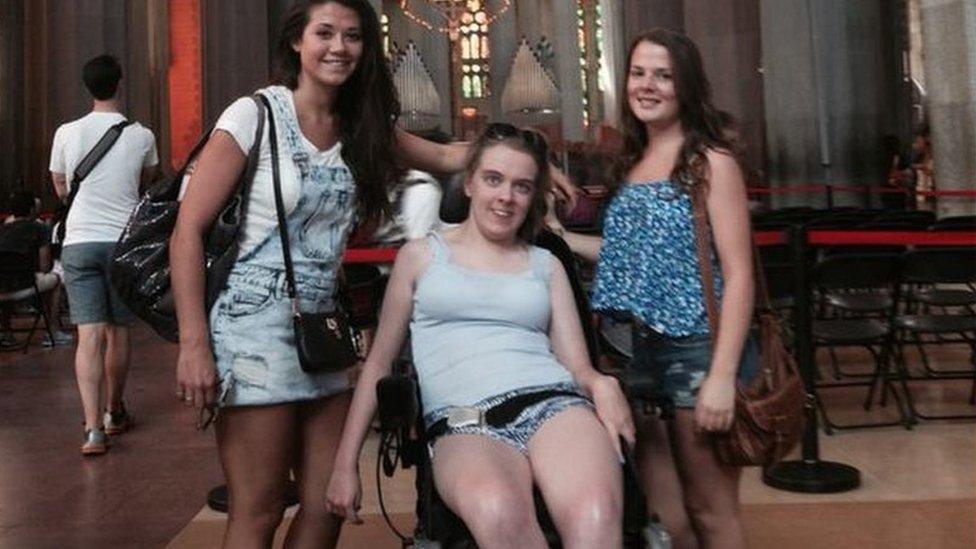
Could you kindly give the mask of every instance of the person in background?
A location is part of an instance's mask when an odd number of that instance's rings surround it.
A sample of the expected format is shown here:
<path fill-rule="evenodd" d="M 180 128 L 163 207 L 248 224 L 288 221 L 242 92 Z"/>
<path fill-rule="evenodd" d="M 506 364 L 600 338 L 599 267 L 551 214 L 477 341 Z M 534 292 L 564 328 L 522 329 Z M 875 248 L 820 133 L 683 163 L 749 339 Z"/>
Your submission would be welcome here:
<path fill-rule="evenodd" d="M 130 358 L 130 326 L 136 319 L 123 303 L 110 283 L 108 270 L 113 249 L 138 201 L 140 187 L 154 179 L 158 165 L 156 142 L 151 131 L 136 122 L 125 127 L 111 148 L 78 186 L 77 192 L 65 223 L 65 235 L 61 253 L 71 318 L 78 327 L 78 342 L 75 360 L 75 369 L 84 412 L 84 435 L 81 451 L 84 456 L 102 455 L 108 450 L 107 435 L 119 435 L 129 428 L 131 420 L 123 399 Z M 56 194 L 64 200 L 76 182 L 69 179 L 82 161 L 111 127 L 123 121 L 118 94 L 122 71 L 118 60 L 108 54 L 88 60 L 82 71 L 83 81 L 92 98 L 92 111 L 83 117 L 60 126 L 55 133 L 50 160 L 50 170 Z"/>
<path fill-rule="evenodd" d="M 430 173 L 415 169 L 410 169 L 401 181 L 391 187 L 388 194 L 392 207 L 392 217 L 377 229 L 373 237 L 374 243 L 381 245 L 399 245 L 407 241 L 423 237 L 430 232 L 444 227 L 439 215 L 441 202 L 444 192 L 440 181 Z M 432 142 L 444 144 L 450 142 L 450 137 L 438 129 L 413 134 Z"/>
<path fill-rule="evenodd" d="M 42 345 L 49 347 L 56 345 L 69 345 L 75 340 L 60 324 L 60 312 L 61 280 L 57 273 L 52 272 L 53 262 L 49 243 L 51 230 L 47 226 L 36 219 L 39 200 L 30 191 L 19 191 L 12 194 L 8 203 L 10 215 L 0 227 L 0 251 L 17 253 L 27 258 L 30 264 L 35 266 L 37 288 L 44 296 L 45 311 L 52 330 L 50 335 L 45 331 L 42 337 Z M 4 332 L 0 339 L 0 347 L 11 347 L 17 345 L 10 333 Z M 9 312 L 5 310 L 0 313 L 4 328 L 10 328 Z"/>

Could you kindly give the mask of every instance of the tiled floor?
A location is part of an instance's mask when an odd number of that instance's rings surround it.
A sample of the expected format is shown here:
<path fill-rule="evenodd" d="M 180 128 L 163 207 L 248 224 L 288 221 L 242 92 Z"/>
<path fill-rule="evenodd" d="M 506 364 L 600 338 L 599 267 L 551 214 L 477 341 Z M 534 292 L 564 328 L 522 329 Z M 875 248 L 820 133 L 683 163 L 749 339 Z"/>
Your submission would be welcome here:
<path fill-rule="evenodd" d="M 80 406 L 74 382 L 71 348 L 34 349 L 28 354 L 0 353 L 0 527 L 0 548 L 182 548 L 213 547 L 220 540 L 223 516 L 202 508 L 206 490 L 222 481 L 211 434 L 193 430 L 194 415 L 172 398 L 175 348 L 142 331 L 136 334 L 128 402 L 138 421 L 136 429 L 120 438 L 106 457 L 84 460 L 80 456 Z M 778 547 L 976 547 L 976 425 L 958 423 L 922 423 L 910 431 L 895 427 L 839 433 L 819 438 L 821 457 L 860 468 L 863 487 L 849 493 L 825 495 L 795 494 L 772 489 L 760 483 L 758 470 L 747 471 L 743 483 L 744 511 L 751 547 Z M 342 547 L 398 547 L 380 519 L 373 476 L 376 440 L 372 439 L 363 456 L 366 525 L 343 534 Z M 963 381 L 917 384 L 919 401 L 940 410 L 973 410 L 966 402 L 970 385 Z M 402 527 L 410 524 L 413 504 L 412 472 L 400 470 L 394 479 L 383 479 L 385 503 Z M 824 394 L 827 407 L 839 416 L 864 417 L 859 407 L 864 389 L 843 389 Z M 948 350 L 936 356 L 943 363 L 966 361 L 969 353 Z M 844 364 L 856 368 L 861 359 L 857 353 L 843 353 Z"/>

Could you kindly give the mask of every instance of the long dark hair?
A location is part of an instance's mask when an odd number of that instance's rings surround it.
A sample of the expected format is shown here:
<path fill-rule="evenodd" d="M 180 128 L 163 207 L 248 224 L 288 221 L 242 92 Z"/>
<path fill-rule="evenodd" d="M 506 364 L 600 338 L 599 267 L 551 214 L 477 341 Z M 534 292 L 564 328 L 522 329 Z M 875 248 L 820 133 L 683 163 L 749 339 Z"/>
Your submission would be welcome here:
<path fill-rule="evenodd" d="M 684 34 L 667 29 L 656 28 L 638 36 L 630 45 L 621 91 L 621 127 L 624 138 L 624 148 L 614 168 L 614 181 L 619 184 L 624 181 L 628 173 L 641 159 L 649 143 L 649 138 L 646 127 L 632 112 L 626 92 L 632 58 L 637 47 L 644 42 L 660 45 L 669 52 L 676 93 L 679 104 L 679 117 L 684 133 L 684 142 L 670 177 L 685 191 L 690 192 L 698 185 L 707 185 L 708 175 L 708 163 L 705 154 L 708 149 L 719 149 L 739 157 L 734 141 L 730 137 L 733 131 L 733 116 L 714 107 L 711 101 L 711 87 L 704 72 L 701 55 L 693 41 Z"/>
<path fill-rule="evenodd" d="M 546 198 L 550 187 L 550 180 L 548 158 L 548 143 L 543 135 L 531 129 L 521 129 L 506 123 L 494 123 L 489 125 L 472 145 L 465 169 L 465 179 L 471 179 L 477 169 L 486 150 L 496 146 L 504 146 L 529 155 L 535 162 L 537 169 L 533 194 L 526 217 L 517 232 L 517 236 L 526 243 L 532 243 L 540 230 L 547 210 Z"/>
<path fill-rule="evenodd" d="M 276 48 L 277 64 L 275 81 L 293 90 L 297 87 L 301 66 L 300 56 L 292 47 L 301 37 L 309 22 L 309 12 L 312 7 L 333 2 L 356 11 L 359 17 L 363 51 L 355 70 L 340 87 L 334 109 L 339 121 L 339 137 L 342 143 L 342 156 L 355 178 L 357 189 L 357 206 L 362 221 L 376 220 L 379 216 L 391 214 L 387 192 L 388 185 L 402 177 L 404 170 L 395 160 L 395 122 L 400 114 L 400 106 L 389 68 L 382 53 L 380 27 L 375 11 L 366 0 L 306 0 L 293 6 L 282 19 Z"/>

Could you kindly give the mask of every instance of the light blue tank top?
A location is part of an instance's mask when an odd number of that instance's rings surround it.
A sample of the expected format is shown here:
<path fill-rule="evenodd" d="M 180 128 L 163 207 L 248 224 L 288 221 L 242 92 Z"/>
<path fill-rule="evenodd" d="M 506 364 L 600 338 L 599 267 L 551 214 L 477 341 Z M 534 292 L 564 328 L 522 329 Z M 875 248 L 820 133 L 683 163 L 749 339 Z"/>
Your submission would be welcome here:
<path fill-rule="evenodd" d="M 453 262 L 449 248 L 439 233 L 433 233 L 427 238 L 433 256 L 429 268 L 418 280 L 414 294 L 411 334 L 413 358 L 418 375 L 425 414 L 443 407 L 472 405 L 486 398 L 516 389 L 558 383 L 573 382 L 571 375 L 557 360 L 550 348 L 548 333 L 551 310 L 549 280 L 551 253 L 538 247 L 530 246 L 530 267 L 522 273 L 491 273 L 468 269 Z"/>

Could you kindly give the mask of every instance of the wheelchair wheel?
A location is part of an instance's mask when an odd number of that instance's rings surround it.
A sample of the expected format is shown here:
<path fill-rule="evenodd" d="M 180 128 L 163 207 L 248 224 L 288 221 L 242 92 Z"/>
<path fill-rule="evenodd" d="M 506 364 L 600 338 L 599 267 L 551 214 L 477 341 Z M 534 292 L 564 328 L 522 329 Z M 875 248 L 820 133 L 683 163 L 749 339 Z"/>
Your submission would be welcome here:
<path fill-rule="evenodd" d="M 442 549 L 442 546 L 440 542 L 431 540 L 424 538 L 415 538 L 413 546 L 417 549 Z"/>

